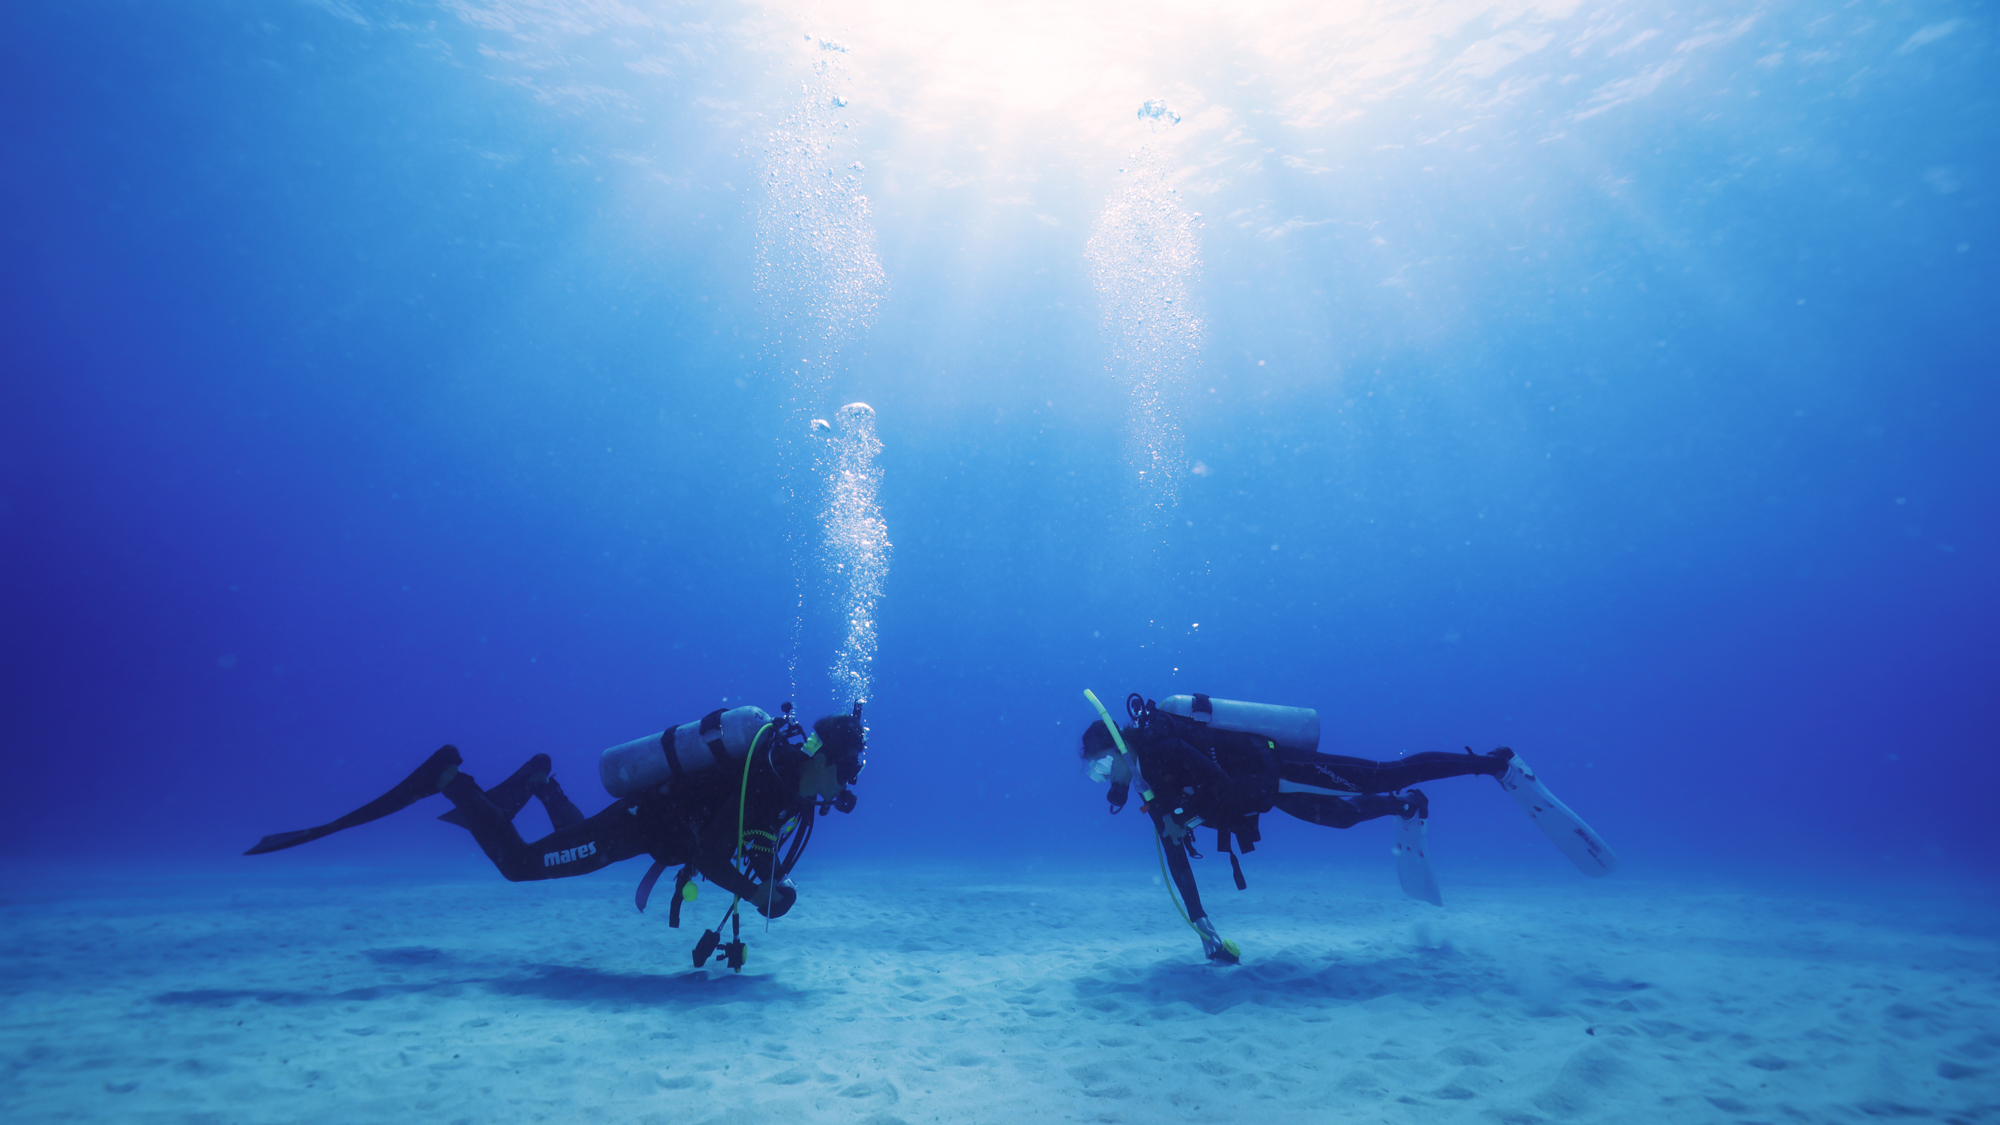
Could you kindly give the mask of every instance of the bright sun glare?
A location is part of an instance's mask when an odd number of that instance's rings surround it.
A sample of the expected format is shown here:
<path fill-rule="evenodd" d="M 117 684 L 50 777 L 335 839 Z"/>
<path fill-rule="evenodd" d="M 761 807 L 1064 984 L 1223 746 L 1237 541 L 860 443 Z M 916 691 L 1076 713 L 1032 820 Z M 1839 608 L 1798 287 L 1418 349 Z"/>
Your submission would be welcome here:
<path fill-rule="evenodd" d="M 795 21 L 806 33 L 866 48 L 852 63 L 857 92 L 918 128 L 948 130 L 979 120 L 992 129 L 1055 127 L 1085 136 L 1114 137 L 1147 98 L 1166 97 L 1198 133 L 1226 126 L 1228 112 L 1213 113 L 1246 86 L 1281 109 L 1289 124 L 1308 127 L 1339 122 L 1428 69 L 1479 76 L 1547 46 L 1552 35 L 1543 25 L 1573 15 L 1577 0 L 1340 4 L 1277 0 L 1223 3 L 1038 0 L 981 4 L 937 4 L 914 0 L 878 0 L 872 3 L 774 5 L 771 16 Z M 1452 42 L 1477 21 L 1484 35 L 1468 46 Z"/>

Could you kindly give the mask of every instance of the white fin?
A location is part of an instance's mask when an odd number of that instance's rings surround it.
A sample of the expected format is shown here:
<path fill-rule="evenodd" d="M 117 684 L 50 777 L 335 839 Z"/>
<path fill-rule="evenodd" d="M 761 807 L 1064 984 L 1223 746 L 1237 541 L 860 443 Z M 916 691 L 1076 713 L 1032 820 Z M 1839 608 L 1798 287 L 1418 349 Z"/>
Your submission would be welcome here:
<path fill-rule="evenodd" d="M 1618 859 L 1605 842 L 1571 810 L 1553 795 L 1537 778 L 1532 768 L 1518 756 L 1512 759 L 1506 772 L 1497 778 L 1502 788 L 1511 794 L 1531 819 L 1584 874 L 1595 878 L 1617 870 Z"/>
<path fill-rule="evenodd" d="M 1409 896 L 1442 907 L 1441 895 L 1428 860 L 1426 847 L 1427 819 L 1414 816 L 1399 821 L 1396 831 L 1396 841 L 1393 851 L 1396 858 L 1397 874 L 1403 891 Z"/>

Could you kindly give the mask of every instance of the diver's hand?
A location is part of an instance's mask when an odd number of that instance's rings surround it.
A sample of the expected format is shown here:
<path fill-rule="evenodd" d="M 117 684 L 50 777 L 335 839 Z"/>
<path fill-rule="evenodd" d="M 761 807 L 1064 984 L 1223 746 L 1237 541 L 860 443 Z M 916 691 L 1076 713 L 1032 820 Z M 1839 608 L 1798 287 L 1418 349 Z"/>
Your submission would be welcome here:
<path fill-rule="evenodd" d="M 1234 942 L 1221 938 L 1210 918 L 1205 915 L 1194 920 L 1194 925 L 1202 939 L 1205 955 L 1211 960 L 1227 964 L 1240 964 L 1240 949 Z"/>
<path fill-rule="evenodd" d="M 775 883 L 764 883 L 745 900 L 751 903 L 760 914 L 768 918 L 781 917 L 790 910 L 797 900 L 797 889 L 787 877 Z"/>

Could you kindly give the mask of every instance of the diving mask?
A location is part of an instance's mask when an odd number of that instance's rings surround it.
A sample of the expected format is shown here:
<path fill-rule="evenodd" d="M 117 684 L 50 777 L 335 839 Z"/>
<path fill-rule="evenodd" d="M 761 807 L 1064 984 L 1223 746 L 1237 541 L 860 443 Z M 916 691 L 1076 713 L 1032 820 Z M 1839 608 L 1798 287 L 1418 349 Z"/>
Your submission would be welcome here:
<path fill-rule="evenodd" d="M 858 740 L 856 746 L 837 748 L 828 746 L 818 733 L 810 735 L 801 749 L 809 758 L 824 753 L 829 761 L 836 767 L 840 784 L 845 787 L 854 783 L 865 764 L 865 743 Z"/>

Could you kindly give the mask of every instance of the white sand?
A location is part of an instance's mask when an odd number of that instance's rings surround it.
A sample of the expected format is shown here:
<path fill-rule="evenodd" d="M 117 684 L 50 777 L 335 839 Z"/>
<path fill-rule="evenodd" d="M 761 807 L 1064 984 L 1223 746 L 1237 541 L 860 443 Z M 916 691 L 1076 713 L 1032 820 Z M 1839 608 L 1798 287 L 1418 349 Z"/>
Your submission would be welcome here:
<path fill-rule="evenodd" d="M 690 971 L 686 951 L 726 900 L 704 896 L 678 932 L 629 905 L 638 863 L 570 883 L 512 886 L 493 877 L 437 883 L 281 885 L 268 878 L 64 891 L 11 886 L 1 907 L 0 1117 L 7 1121 L 426 1122 L 1366 1121 L 1417 1122 L 2000 1121 L 2000 951 L 1990 902 L 1852 900 L 1707 891 L 1621 875 L 1601 883 L 1447 885 L 1445 911 L 1397 898 L 1385 863 L 1382 872 L 1253 866 L 1250 892 L 1214 886 L 1211 907 L 1249 957 L 1240 969 L 1213 968 L 1142 870 L 1105 887 L 1075 877 L 935 869 L 920 874 L 803 868 L 801 909 L 753 942 L 748 972 Z"/>

